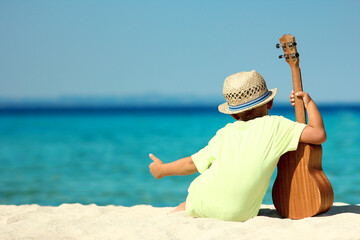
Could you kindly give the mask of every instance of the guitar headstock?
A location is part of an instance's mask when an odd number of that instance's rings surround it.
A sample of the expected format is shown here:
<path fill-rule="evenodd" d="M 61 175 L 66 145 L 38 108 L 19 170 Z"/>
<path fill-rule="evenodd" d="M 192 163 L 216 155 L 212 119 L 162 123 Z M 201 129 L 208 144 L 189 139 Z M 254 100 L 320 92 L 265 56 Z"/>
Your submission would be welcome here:
<path fill-rule="evenodd" d="M 279 58 L 285 58 L 286 62 L 292 67 L 298 66 L 299 64 L 299 54 L 297 51 L 295 37 L 289 34 L 285 34 L 287 35 L 283 35 L 279 40 L 280 40 L 280 44 L 276 44 L 277 49 L 278 48 L 282 47 L 284 54 L 285 55 L 280 55 Z"/>

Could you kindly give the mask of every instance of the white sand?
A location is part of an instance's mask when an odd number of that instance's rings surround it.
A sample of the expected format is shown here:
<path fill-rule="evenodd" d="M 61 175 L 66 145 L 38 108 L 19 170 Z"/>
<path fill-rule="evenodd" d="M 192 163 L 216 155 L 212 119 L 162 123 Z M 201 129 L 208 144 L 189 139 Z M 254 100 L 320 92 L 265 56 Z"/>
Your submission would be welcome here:
<path fill-rule="evenodd" d="M 117 239 L 144 239 L 149 240 L 154 239 L 158 240 L 167 239 L 288 239 L 360 239 L 360 205 L 349 205 L 342 203 L 335 203 L 333 207 L 329 212 L 315 217 L 298 220 L 282 219 L 272 205 L 263 205 L 258 216 L 243 223 L 239 222 L 227 222 L 215 219 L 208 219 L 194 218 L 187 216 L 185 212 L 169 214 L 170 208 L 157 208 L 145 205 L 140 205 L 131 207 L 113 206 L 104 206 L 73 204 L 63 204 L 57 207 L 51 207 L 35 205 L 22 205 L 18 206 L 0 205 L 0 240 L 30 239 L 43 240 L 64 239 L 92 239 L 96 240 Z"/>

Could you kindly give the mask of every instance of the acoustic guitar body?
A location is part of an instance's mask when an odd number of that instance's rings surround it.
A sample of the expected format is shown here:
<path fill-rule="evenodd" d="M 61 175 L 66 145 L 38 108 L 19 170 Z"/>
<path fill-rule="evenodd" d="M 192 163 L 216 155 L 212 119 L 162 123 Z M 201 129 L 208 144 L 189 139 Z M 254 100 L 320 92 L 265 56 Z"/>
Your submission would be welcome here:
<path fill-rule="evenodd" d="M 278 212 L 285 217 L 293 219 L 300 219 L 313 216 L 327 211 L 331 208 L 334 200 L 332 188 L 330 183 L 322 170 L 321 162 L 322 156 L 322 149 L 321 145 L 314 145 L 302 143 L 299 143 L 298 149 L 284 154 L 280 159 L 277 166 L 278 170 L 277 176 L 272 191 L 273 202 Z"/>
<path fill-rule="evenodd" d="M 272 194 L 273 202 L 278 212 L 285 217 L 295 219 L 300 219 L 313 216 L 327 211 L 331 208 L 334 200 L 332 186 L 322 170 L 322 166 L 321 162 L 322 156 L 322 149 L 321 145 L 316 145 L 299 143 L 297 150 L 284 154 L 280 159 L 278 163 L 278 173 L 273 187 Z M 297 52 L 295 37 L 288 34 L 280 38 L 280 44 L 276 44 L 278 48 L 282 47 L 285 55 L 281 55 L 291 67 L 294 93 L 302 91 L 302 85 L 301 74 L 299 64 L 299 55 Z M 297 122 L 306 124 L 306 117 L 304 104 L 301 99 L 295 97 L 295 113 Z"/>

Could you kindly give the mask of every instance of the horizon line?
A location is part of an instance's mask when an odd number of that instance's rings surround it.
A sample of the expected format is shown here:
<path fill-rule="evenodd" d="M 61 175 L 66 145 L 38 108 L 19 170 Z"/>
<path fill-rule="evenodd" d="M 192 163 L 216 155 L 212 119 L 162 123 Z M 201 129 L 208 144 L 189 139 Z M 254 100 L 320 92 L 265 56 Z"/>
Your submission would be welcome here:
<path fill-rule="evenodd" d="M 50 110 L 114 110 L 145 109 L 206 109 L 217 108 L 222 102 L 217 103 L 213 102 L 201 102 L 197 104 L 193 102 L 185 103 L 180 102 L 172 103 L 137 103 L 133 104 L 125 103 L 67 103 L 24 103 L 20 103 L 2 104 L 0 101 L 0 111 L 15 110 L 45 110 L 43 111 Z M 323 108 L 327 109 L 332 108 L 360 108 L 360 102 L 320 102 L 316 104 L 319 108 Z M 275 109 L 293 108 L 289 102 L 276 102 L 273 107 Z"/>

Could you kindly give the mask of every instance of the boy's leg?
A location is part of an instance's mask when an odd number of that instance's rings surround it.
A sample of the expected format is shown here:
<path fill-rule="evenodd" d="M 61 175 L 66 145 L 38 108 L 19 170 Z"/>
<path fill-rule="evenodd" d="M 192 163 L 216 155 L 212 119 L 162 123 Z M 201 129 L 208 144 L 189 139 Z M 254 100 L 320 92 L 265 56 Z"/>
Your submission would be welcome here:
<path fill-rule="evenodd" d="M 180 204 L 178 204 L 180 205 L 175 208 L 177 209 L 172 210 L 171 213 L 173 213 L 181 211 L 185 211 L 186 207 L 186 201 L 184 202 Z"/>

